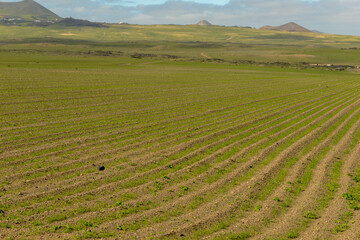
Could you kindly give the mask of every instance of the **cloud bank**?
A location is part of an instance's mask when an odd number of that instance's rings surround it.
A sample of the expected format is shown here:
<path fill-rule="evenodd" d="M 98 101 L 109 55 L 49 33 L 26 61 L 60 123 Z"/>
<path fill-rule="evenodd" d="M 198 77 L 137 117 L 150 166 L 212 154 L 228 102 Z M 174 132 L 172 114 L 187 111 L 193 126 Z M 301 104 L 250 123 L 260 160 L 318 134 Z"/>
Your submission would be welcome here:
<path fill-rule="evenodd" d="M 324 32 L 341 34 L 360 35 L 360 0 L 315 0 L 311 1 L 299 0 L 231 0 L 227 3 L 223 5 L 214 4 L 214 1 L 207 1 L 212 3 L 205 3 L 206 1 L 197 2 L 194 0 L 169 0 L 164 3 L 144 4 L 144 3 L 136 5 L 139 1 L 127 0 L 38 0 L 37 1 L 63 17 L 71 16 L 77 18 L 87 19 L 92 21 L 107 22 L 125 22 L 137 24 L 192 24 L 204 19 L 208 20 L 214 24 L 231 26 L 235 25 L 244 26 L 260 27 L 264 25 L 280 25 L 292 21 L 312 30 L 318 30 Z"/>

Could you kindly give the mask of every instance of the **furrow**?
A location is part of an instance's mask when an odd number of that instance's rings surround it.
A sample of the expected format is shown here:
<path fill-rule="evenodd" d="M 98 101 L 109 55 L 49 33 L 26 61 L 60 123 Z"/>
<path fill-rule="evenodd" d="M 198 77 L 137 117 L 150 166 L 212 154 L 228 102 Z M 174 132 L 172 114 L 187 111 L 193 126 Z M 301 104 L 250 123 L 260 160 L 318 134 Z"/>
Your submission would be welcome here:
<path fill-rule="evenodd" d="M 334 148 L 329 151 L 316 167 L 313 174 L 308 186 L 295 200 L 292 207 L 286 211 L 286 212 L 276 224 L 271 224 L 268 229 L 264 233 L 259 235 L 254 239 L 261 239 L 265 236 L 272 236 L 272 235 L 286 232 L 293 224 L 305 214 L 304 210 L 313 204 L 316 204 L 316 200 L 320 192 L 322 192 L 320 188 L 325 184 L 330 170 L 327 166 L 331 166 L 336 160 L 338 156 L 342 154 L 350 143 L 351 137 L 358 128 L 360 124 L 360 120 L 358 120 L 351 128 Z M 359 109 L 346 119 L 341 125 L 342 126 L 348 123 L 360 110 Z M 325 147 L 327 142 L 326 141 L 321 144 Z M 333 134 L 332 137 L 335 138 L 337 134 Z M 284 193 L 284 188 L 282 190 Z"/>
<path fill-rule="evenodd" d="M 333 232 L 337 224 L 337 219 L 341 218 L 341 214 L 345 215 L 348 210 L 348 204 L 343 196 L 348 190 L 353 182 L 352 178 L 348 174 L 353 172 L 353 169 L 357 169 L 359 167 L 358 158 L 360 155 L 360 142 L 354 149 L 350 155 L 344 161 L 344 165 L 341 172 L 341 177 L 338 183 L 339 185 L 339 189 L 336 193 L 332 200 L 330 200 L 329 205 L 319 218 L 313 221 L 308 229 L 301 234 L 301 236 L 305 236 L 312 239 L 327 239 L 334 238 Z M 356 130 L 359 131 L 359 129 Z"/>
<path fill-rule="evenodd" d="M 163 231 L 163 236 L 171 235 L 199 226 L 207 224 L 222 216 L 223 216 L 237 208 L 238 203 L 242 197 L 239 198 L 239 194 L 244 197 L 255 190 L 249 190 L 249 186 L 255 186 L 257 188 L 267 179 L 276 172 L 274 170 L 279 168 L 283 162 L 282 161 L 287 158 L 298 152 L 304 142 L 308 142 L 320 135 L 325 130 L 325 126 L 305 136 L 283 152 L 265 168 L 257 173 L 257 175 L 250 179 L 245 185 L 241 185 L 235 189 L 232 189 L 229 193 L 214 201 L 201 207 L 190 213 L 184 215 L 170 222 L 162 223 L 154 225 L 150 228 L 146 228 L 139 231 L 134 232 L 134 235 L 130 234 L 130 235 L 138 237 L 144 237 L 145 235 L 157 233 Z M 351 110 L 351 108 L 359 104 L 359 100 L 349 106 L 347 106 L 326 122 L 326 126 L 330 126 L 338 120 L 341 115 Z M 184 223 L 184 219 L 191 219 L 194 223 Z M 202 216 L 201 220 L 198 216 Z"/>
<path fill-rule="evenodd" d="M 291 168 L 287 174 L 287 176 L 272 194 L 268 196 L 265 200 L 257 202 L 253 205 L 262 205 L 261 212 L 254 212 L 250 214 L 245 217 L 241 218 L 240 222 L 230 227 L 225 230 L 215 233 L 215 236 L 220 236 L 225 233 L 235 233 L 242 228 L 251 229 L 251 225 L 259 231 L 262 229 L 258 226 L 264 226 L 264 222 L 266 218 L 270 218 L 274 221 L 276 220 L 272 215 L 274 208 L 276 208 L 279 203 L 273 199 L 278 199 L 283 202 L 289 195 L 288 188 L 289 190 L 289 183 L 296 183 L 297 180 L 300 179 L 308 165 L 311 163 L 312 159 L 316 158 L 322 151 L 330 146 L 334 138 L 338 137 L 341 130 L 345 128 L 353 118 L 354 120 L 356 116 L 360 110 L 356 110 L 355 112 L 344 121 L 322 141 L 299 159 Z M 354 124 L 350 130 L 343 139 L 347 139 L 347 137 L 351 136 L 354 132 L 358 130 L 360 122 L 359 121 Z M 337 153 L 342 152 L 339 150 L 345 151 L 344 145 L 348 144 L 345 140 L 341 146 L 337 145 L 335 147 L 339 149 Z M 327 153 L 330 154 L 334 154 L 334 151 Z M 211 234 L 208 238 L 214 237 Z"/>
<path fill-rule="evenodd" d="M 180 184 L 184 184 L 191 187 L 191 182 L 199 182 L 203 181 L 205 177 L 216 173 L 213 168 L 211 170 L 196 176 L 196 178 L 189 179 L 187 182 L 181 182 Z M 220 169 L 230 162 L 235 162 L 237 159 L 246 154 L 247 151 L 251 148 L 249 147 L 238 153 L 229 159 L 227 159 L 225 163 L 222 161 L 221 166 L 213 167 L 216 169 Z M 167 206 L 160 209 L 157 209 L 153 211 L 147 211 L 146 216 L 154 215 L 158 214 L 162 212 L 166 212 L 170 205 L 170 209 L 174 204 L 179 204 L 180 202 L 186 200 L 183 199 L 177 203 L 170 202 Z M 190 196 L 185 196 L 187 202 L 195 197 L 194 196 L 200 195 L 208 191 L 214 190 L 220 186 L 219 184 L 215 184 L 212 188 L 208 188 L 204 191 L 196 192 Z M 142 198 L 131 201 L 132 202 L 138 201 L 145 202 L 150 200 L 154 201 L 153 200 L 158 197 L 151 196 L 143 197 L 143 191 L 146 186 L 141 186 L 141 188 L 135 190 L 142 193 Z M 167 188 L 162 191 L 164 192 L 170 191 L 175 192 L 179 188 L 178 184 L 170 189 Z M 272 138 L 276 136 L 274 135 L 278 135 L 287 130 L 291 129 L 293 127 L 289 127 L 269 137 Z M 216 157 L 220 154 L 216 151 L 213 155 L 206 159 L 202 160 L 203 161 Z M 173 174 L 168 175 L 170 179 L 171 179 L 181 171 L 178 171 Z M 126 194 L 126 192 L 134 192 L 134 189 L 130 189 L 127 191 L 122 191 L 122 194 Z M 268 139 L 264 139 L 253 145 L 259 145 Z M 184 172 L 190 171 L 193 166 L 189 169 L 180 170 Z M 271 129 L 267 129 L 259 133 L 260 134 L 268 131 Z M 111 195 L 111 199 L 116 198 L 116 195 Z M 152 182 L 148 182 L 146 185 L 151 186 Z M 89 219 L 90 214 L 86 214 L 86 218 Z M 246 139 L 243 139 L 244 142 L 248 141 L 247 137 Z M 139 214 L 143 217 L 144 215 L 143 213 Z M 331 109 L 330 105 L 327 109 Z M 103 201 L 106 201 L 105 196 Z M 64 201 L 67 201 L 67 198 L 65 198 Z M 276 125 L 271 128 L 277 127 Z M 280 124 L 278 125 L 284 124 L 284 122 Z M 282 140 L 286 142 L 286 139 Z M 255 164 L 253 161 L 251 164 Z M 256 137 L 252 136 L 250 137 Z M 221 183 L 224 184 L 224 182 Z"/>
<path fill-rule="evenodd" d="M 297 112 L 302 112 L 301 114 L 291 118 L 285 121 L 273 126 L 269 128 L 264 128 L 264 126 L 255 127 L 257 128 L 261 127 L 265 129 L 261 131 L 232 144 L 227 146 L 224 148 L 217 151 L 208 157 L 195 164 L 197 165 L 202 164 L 206 161 L 212 160 L 222 154 L 227 149 L 229 149 L 236 145 L 240 144 L 240 141 L 244 143 L 255 137 L 265 133 L 273 129 L 277 128 L 285 123 L 300 117 L 307 114 L 304 111 L 303 113 L 301 109 Z M 225 165 L 235 161 L 244 154 L 251 148 L 249 147 L 233 156 L 229 159 L 227 159 L 225 163 L 223 162 L 220 164 Z M 181 172 L 185 173 L 190 171 L 196 166 L 192 165 L 185 168 L 180 171 L 178 171 L 173 174 L 167 175 L 171 178 L 177 175 Z M 196 177 L 196 179 L 191 179 L 186 182 L 189 183 L 192 181 L 201 181 L 204 177 L 209 175 L 209 171 Z M 147 187 L 153 183 L 153 180 L 144 185 L 142 185 L 136 190 L 142 192 Z M 281 131 L 269 137 L 272 138 L 281 134 L 286 131 L 293 128 L 295 126 L 290 126 Z M 265 138 L 253 145 L 259 145 L 263 143 L 269 139 L 264 136 Z M 122 191 L 122 194 L 129 192 L 134 192 L 134 189 L 130 189 L 127 191 Z M 272 122 L 276 122 L 277 118 L 276 120 L 262 124 L 265 125 L 272 125 Z M 136 200 L 144 202 L 148 200 L 143 198 Z M 70 199 L 64 196 L 63 201 L 67 201 Z M 298 124 L 313 116 L 310 116 L 302 121 L 297 123 Z M 290 112 L 289 116 L 293 116 L 295 114 Z M 249 132 L 254 132 L 255 129 L 250 129 Z M 310 110 L 313 110 L 320 107 L 315 107 Z M 218 168 L 225 167 L 223 166 L 218 166 Z M 176 186 L 171 189 L 176 189 Z M 327 109 L 331 108 L 330 105 Z M 152 195 L 150 198 L 154 198 Z M 104 193 L 106 192 L 102 191 L 104 195 Z M 71 196 L 75 197 L 76 195 Z M 312 115 L 316 115 L 316 113 Z M 325 104 L 320 105 L 326 105 Z M 254 147 L 256 146 L 251 146 Z M 38 207 L 40 206 L 35 206 Z"/>

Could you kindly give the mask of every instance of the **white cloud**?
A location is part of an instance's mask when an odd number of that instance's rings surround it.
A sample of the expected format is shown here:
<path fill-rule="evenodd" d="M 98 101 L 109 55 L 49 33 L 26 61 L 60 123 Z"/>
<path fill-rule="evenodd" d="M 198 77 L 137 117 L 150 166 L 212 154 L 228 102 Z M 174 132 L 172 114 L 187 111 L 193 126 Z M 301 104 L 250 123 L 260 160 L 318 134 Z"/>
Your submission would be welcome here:
<path fill-rule="evenodd" d="M 218 6 L 211 4 L 201 4 L 193 2 L 183 1 L 168 1 L 167 3 L 159 5 L 145 5 L 137 8 L 138 14 L 134 14 L 127 19 L 129 22 L 145 24 L 164 23 L 170 23 L 185 24 L 194 23 L 202 19 L 206 19 L 215 24 L 224 25 L 236 25 L 260 27 L 264 25 L 280 25 L 292 21 L 294 21 L 312 30 L 317 30 L 331 33 L 350 34 L 360 35 L 360 31 L 357 26 L 360 24 L 360 15 L 358 14 L 360 9 L 360 4 L 358 0 L 322 0 L 316 1 L 284 0 L 232 0 L 224 6 Z"/>

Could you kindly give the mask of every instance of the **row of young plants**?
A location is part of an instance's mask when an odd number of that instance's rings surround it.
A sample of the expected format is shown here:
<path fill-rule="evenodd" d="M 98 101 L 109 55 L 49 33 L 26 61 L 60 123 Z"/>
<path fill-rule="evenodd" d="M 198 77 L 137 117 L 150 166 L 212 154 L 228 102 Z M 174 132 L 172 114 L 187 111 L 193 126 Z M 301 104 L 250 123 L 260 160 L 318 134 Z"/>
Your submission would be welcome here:
<path fill-rule="evenodd" d="M 187 212 L 197 211 L 232 190 L 225 185 L 241 176 L 239 169 L 251 160 L 254 164 L 249 168 L 252 173 L 237 183 L 248 181 L 275 160 L 276 154 L 269 159 L 255 160 L 259 154 L 276 152 L 276 142 L 288 140 L 287 136 L 301 128 L 305 132 L 305 125 L 325 111 L 317 114 L 318 109 L 330 107 L 335 101 L 339 104 L 355 95 L 355 86 L 349 91 L 344 88 L 326 90 L 308 82 L 294 91 L 294 87 L 287 83 L 281 90 L 281 94 L 268 91 L 272 84 L 281 84 L 282 80 L 269 82 L 251 96 L 246 96 L 246 92 L 257 88 L 244 88 L 242 94 L 235 80 L 221 91 L 209 91 L 215 85 L 200 92 L 194 91 L 181 97 L 183 89 L 167 103 L 163 101 L 173 95 L 171 91 L 164 95 L 160 94 L 161 90 L 153 88 L 158 93 L 150 93 L 136 100 L 136 91 L 132 92 L 133 98 L 122 103 L 112 94 L 94 96 L 93 101 L 88 98 L 61 100 L 46 109 L 46 101 L 36 103 L 44 112 L 33 112 L 25 108 L 26 103 L 17 110 L 27 116 L 16 121 L 20 126 L 13 126 L 14 135 L 2 138 L 5 143 L 9 140 L 18 154 L 5 159 L 12 164 L 12 171 L 3 186 L 8 189 L 6 194 L 13 199 L 3 198 L 1 208 L 5 210 L 3 222 L 12 228 L 28 227 L 29 231 L 35 227 L 34 235 L 52 232 L 70 234 L 86 230 L 96 230 L 91 233 L 87 231 L 78 237 L 109 237 L 139 231 L 155 223 L 161 226 L 179 217 L 184 218 Z M 107 172 L 97 172 L 91 164 L 105 163 Z M 214 195 L 205 193 L 204 182 L 211 189 L 221 189 Z M 117 116 L 105 115 L 123 105 L 127 107 L 117 111 Z M 92 120 L 81 119 L 84 115 L 94 113 Z M 180 204 L 175 210 L 169 207 L 174 201 Z M 116 224 L 111 227 L 114 231 L 107 232 L 108 224 Z M 59 93 L 64 99 L 70 95 L 66 92 Z M 185 199 L 191 203 L 191 208 L 182 203 Z M 56 144 L 46 144 L 42 137 Z M 78 108 L 68 107 L 70 103 L 77 104 Z M 39 116 L 39 125 L 32 125 Z M 15 114 L 6 120 L 11 120 L 19 116 Z M 76 112 L 82 121 L 76 121 Z M 5 161 L 2 173 L 7 170 Z M 6 133 L 11 133 L 12 129 L 7 128 Z M 261 211 L 261 207 L 255 206 L 257 211 Z M 77 142 L 78 137 L 86 140 Z M 128 112 L 130 116 L 120 116 Z M 90 221 L 80 221 L 84 217 Z M 162 213 L 160 209 L 170 210 Z M 24 179 L 22 173 L 28 174 Z M 132 107 L 138 110 L 131 112 Z M 27 195 L 34 190 L 35 194 Z M 61 109 L 61 103 L 66 107 Z M 212 111 L 206 112 L 207 107 Z"/>
<path fill-rule="evenodd" d="M 58 165 L 57 166 L 58 168 Z"/>
<path fill-rule="evenodd" d="M 260 206 L 262 205 L 258 205 L 255 207 L 255 211 L 258 211 L 262 208 Z M 254 196 L 250 196 L 252 197 L 248 200 L 250 201 L 250 199 L 252 203 L 253 199 Z M 267 192 L 268 190 L 269 192 L 269 188 L 265 188 Z M 203 229 L 203 227 L 201 231 L 205 230 Z M 208 232 L 207 233 L 208 235 Z"/>

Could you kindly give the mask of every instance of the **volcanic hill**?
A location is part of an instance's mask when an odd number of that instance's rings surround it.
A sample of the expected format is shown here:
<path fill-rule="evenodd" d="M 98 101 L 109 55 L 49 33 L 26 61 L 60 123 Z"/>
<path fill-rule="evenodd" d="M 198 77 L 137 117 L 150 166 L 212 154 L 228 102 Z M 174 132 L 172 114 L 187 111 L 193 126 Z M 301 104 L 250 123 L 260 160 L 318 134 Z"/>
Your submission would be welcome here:
<path fill-rule="evenodd" d="M 313 32 L 293 22 L 291 22 L 280 26 L 264 26 L 259 29 L 270 30 L 284 31 L 293 32 Z"/>
<path fill-rule="evenodd" d="M 31 21 L 37 21 L 35 20 L 44 21 L 56 21 L 62 19 L 62 18 L 46 8 L 36 2 L 32 0 L 26 0 L 18 2 L 0 2 L 0 19 L 13 18 L 20 18 L 24 20 Z"/>
<path fill-rule="evenodd" d="M 197 25 L 202 26 L 212 26 L 212 25 L 209 21 L 205 20 L 203 20 L 199 22 L 198 21 Z"/>

